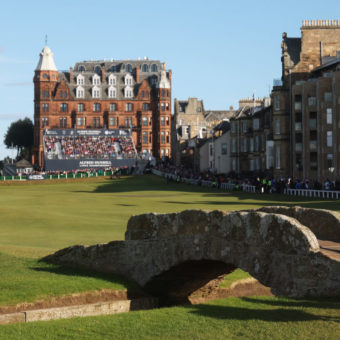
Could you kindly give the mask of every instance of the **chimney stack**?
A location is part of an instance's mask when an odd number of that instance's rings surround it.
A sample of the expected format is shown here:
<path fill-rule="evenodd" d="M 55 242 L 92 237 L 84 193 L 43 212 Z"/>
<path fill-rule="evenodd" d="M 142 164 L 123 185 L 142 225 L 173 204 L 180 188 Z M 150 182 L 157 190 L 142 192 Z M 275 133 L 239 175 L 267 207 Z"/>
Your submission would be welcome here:
<path fill-rule="evenodd" d="M 105 65 L 102 65 L 101 69 L 102 71 L 102 77 L 101 82 L 104 83 L 105 83 Z"/>
<path fill-rule="evenodd" d="M 69 71 L 70 75 L 70 83 L 74 82 L 73 81 L 73 70 L 71 66 L 70 69 L 70 73 Z"/>
<path fill-rule="evenodd" d="M 139 73 L 140 72 L 139 65 L 137 65 L 136 68 L 136 83 L 138 84 L 140 82 L 140 78 Z"/>

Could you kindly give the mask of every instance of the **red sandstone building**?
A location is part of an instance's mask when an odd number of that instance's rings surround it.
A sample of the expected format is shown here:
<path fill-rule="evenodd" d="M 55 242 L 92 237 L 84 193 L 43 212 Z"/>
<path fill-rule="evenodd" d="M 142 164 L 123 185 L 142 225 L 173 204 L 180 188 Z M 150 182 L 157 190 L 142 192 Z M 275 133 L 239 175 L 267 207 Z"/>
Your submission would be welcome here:
<path fill-rule="evenodd" d="M 70 67 L 69 71 L 58 71 L 54 62 L 53 55 L 49 47 L 45 46 L 40 54 L 40 60 L 35 70 L 34 83 L 34 133 L 33 164 L 40 167 L 44 167 L 43 136 L 45 129 L 130 129 L 137 153 L 148 152 L 158 158 L 164 156 L 171 156 L 171 70 L 166 71 L 165 63 L 145 58 L 141 60 L 115 60 L 85 61 L 76 63 L 74 68 Z"/>

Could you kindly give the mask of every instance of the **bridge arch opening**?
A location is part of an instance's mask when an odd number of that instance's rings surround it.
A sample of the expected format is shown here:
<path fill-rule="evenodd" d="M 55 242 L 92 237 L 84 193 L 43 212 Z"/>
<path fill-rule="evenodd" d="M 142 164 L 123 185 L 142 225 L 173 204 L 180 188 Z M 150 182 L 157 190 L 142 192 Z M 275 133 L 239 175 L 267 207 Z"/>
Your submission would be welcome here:
<path fill-rule="evenodd" d="M 196 291 L 205 286 L 206 290 L 213 290 L 217 288 L 226 275 L 232 273 L 237 267 L 231 264 L 220 261 L 208 260 L 193 260 L 189 261 L 183 262 L 156 276 L 147 282 L 143 288 L 150 294 L 159 298 L 161 305 L 186 304 L 190 304 L 189 296 Z"/>

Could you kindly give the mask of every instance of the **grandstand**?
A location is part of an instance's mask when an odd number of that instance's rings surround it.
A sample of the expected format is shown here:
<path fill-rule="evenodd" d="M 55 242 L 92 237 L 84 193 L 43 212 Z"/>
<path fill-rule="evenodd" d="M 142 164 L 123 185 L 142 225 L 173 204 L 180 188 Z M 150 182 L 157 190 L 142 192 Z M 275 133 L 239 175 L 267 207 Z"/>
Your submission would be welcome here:
<path fill-rule="evenodd" d="M 90 168 L 92 169 L 105 167 L 124 166 L 131 166 L 135 164 L 137 154 L 135 146 L 129 130 L 46 130 L 43 137 L 44 154 L 45 162 L 45 170 L 72 170 L 84 168 Z"/>

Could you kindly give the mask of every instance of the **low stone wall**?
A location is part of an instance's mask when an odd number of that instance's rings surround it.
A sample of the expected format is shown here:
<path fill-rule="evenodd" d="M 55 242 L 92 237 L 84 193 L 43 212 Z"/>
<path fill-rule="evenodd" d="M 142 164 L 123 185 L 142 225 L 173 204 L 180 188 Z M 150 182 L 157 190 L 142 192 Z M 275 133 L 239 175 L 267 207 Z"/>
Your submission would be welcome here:
<path fill-rule="evenodd" d="M 72 306 L 53 308 L 34 310 L 20 312 L 0 315 L 0 324 L 6 324 L 22 322 L 28 322 L 41 321 L 79 317 L 114 314 L 138 310 L 149 309 L 158 307 L 158 300 L 155 298 L 148 297 L 132 300 L 125 300 L 108 302 L 104 302 L 91 304 Z"/>

